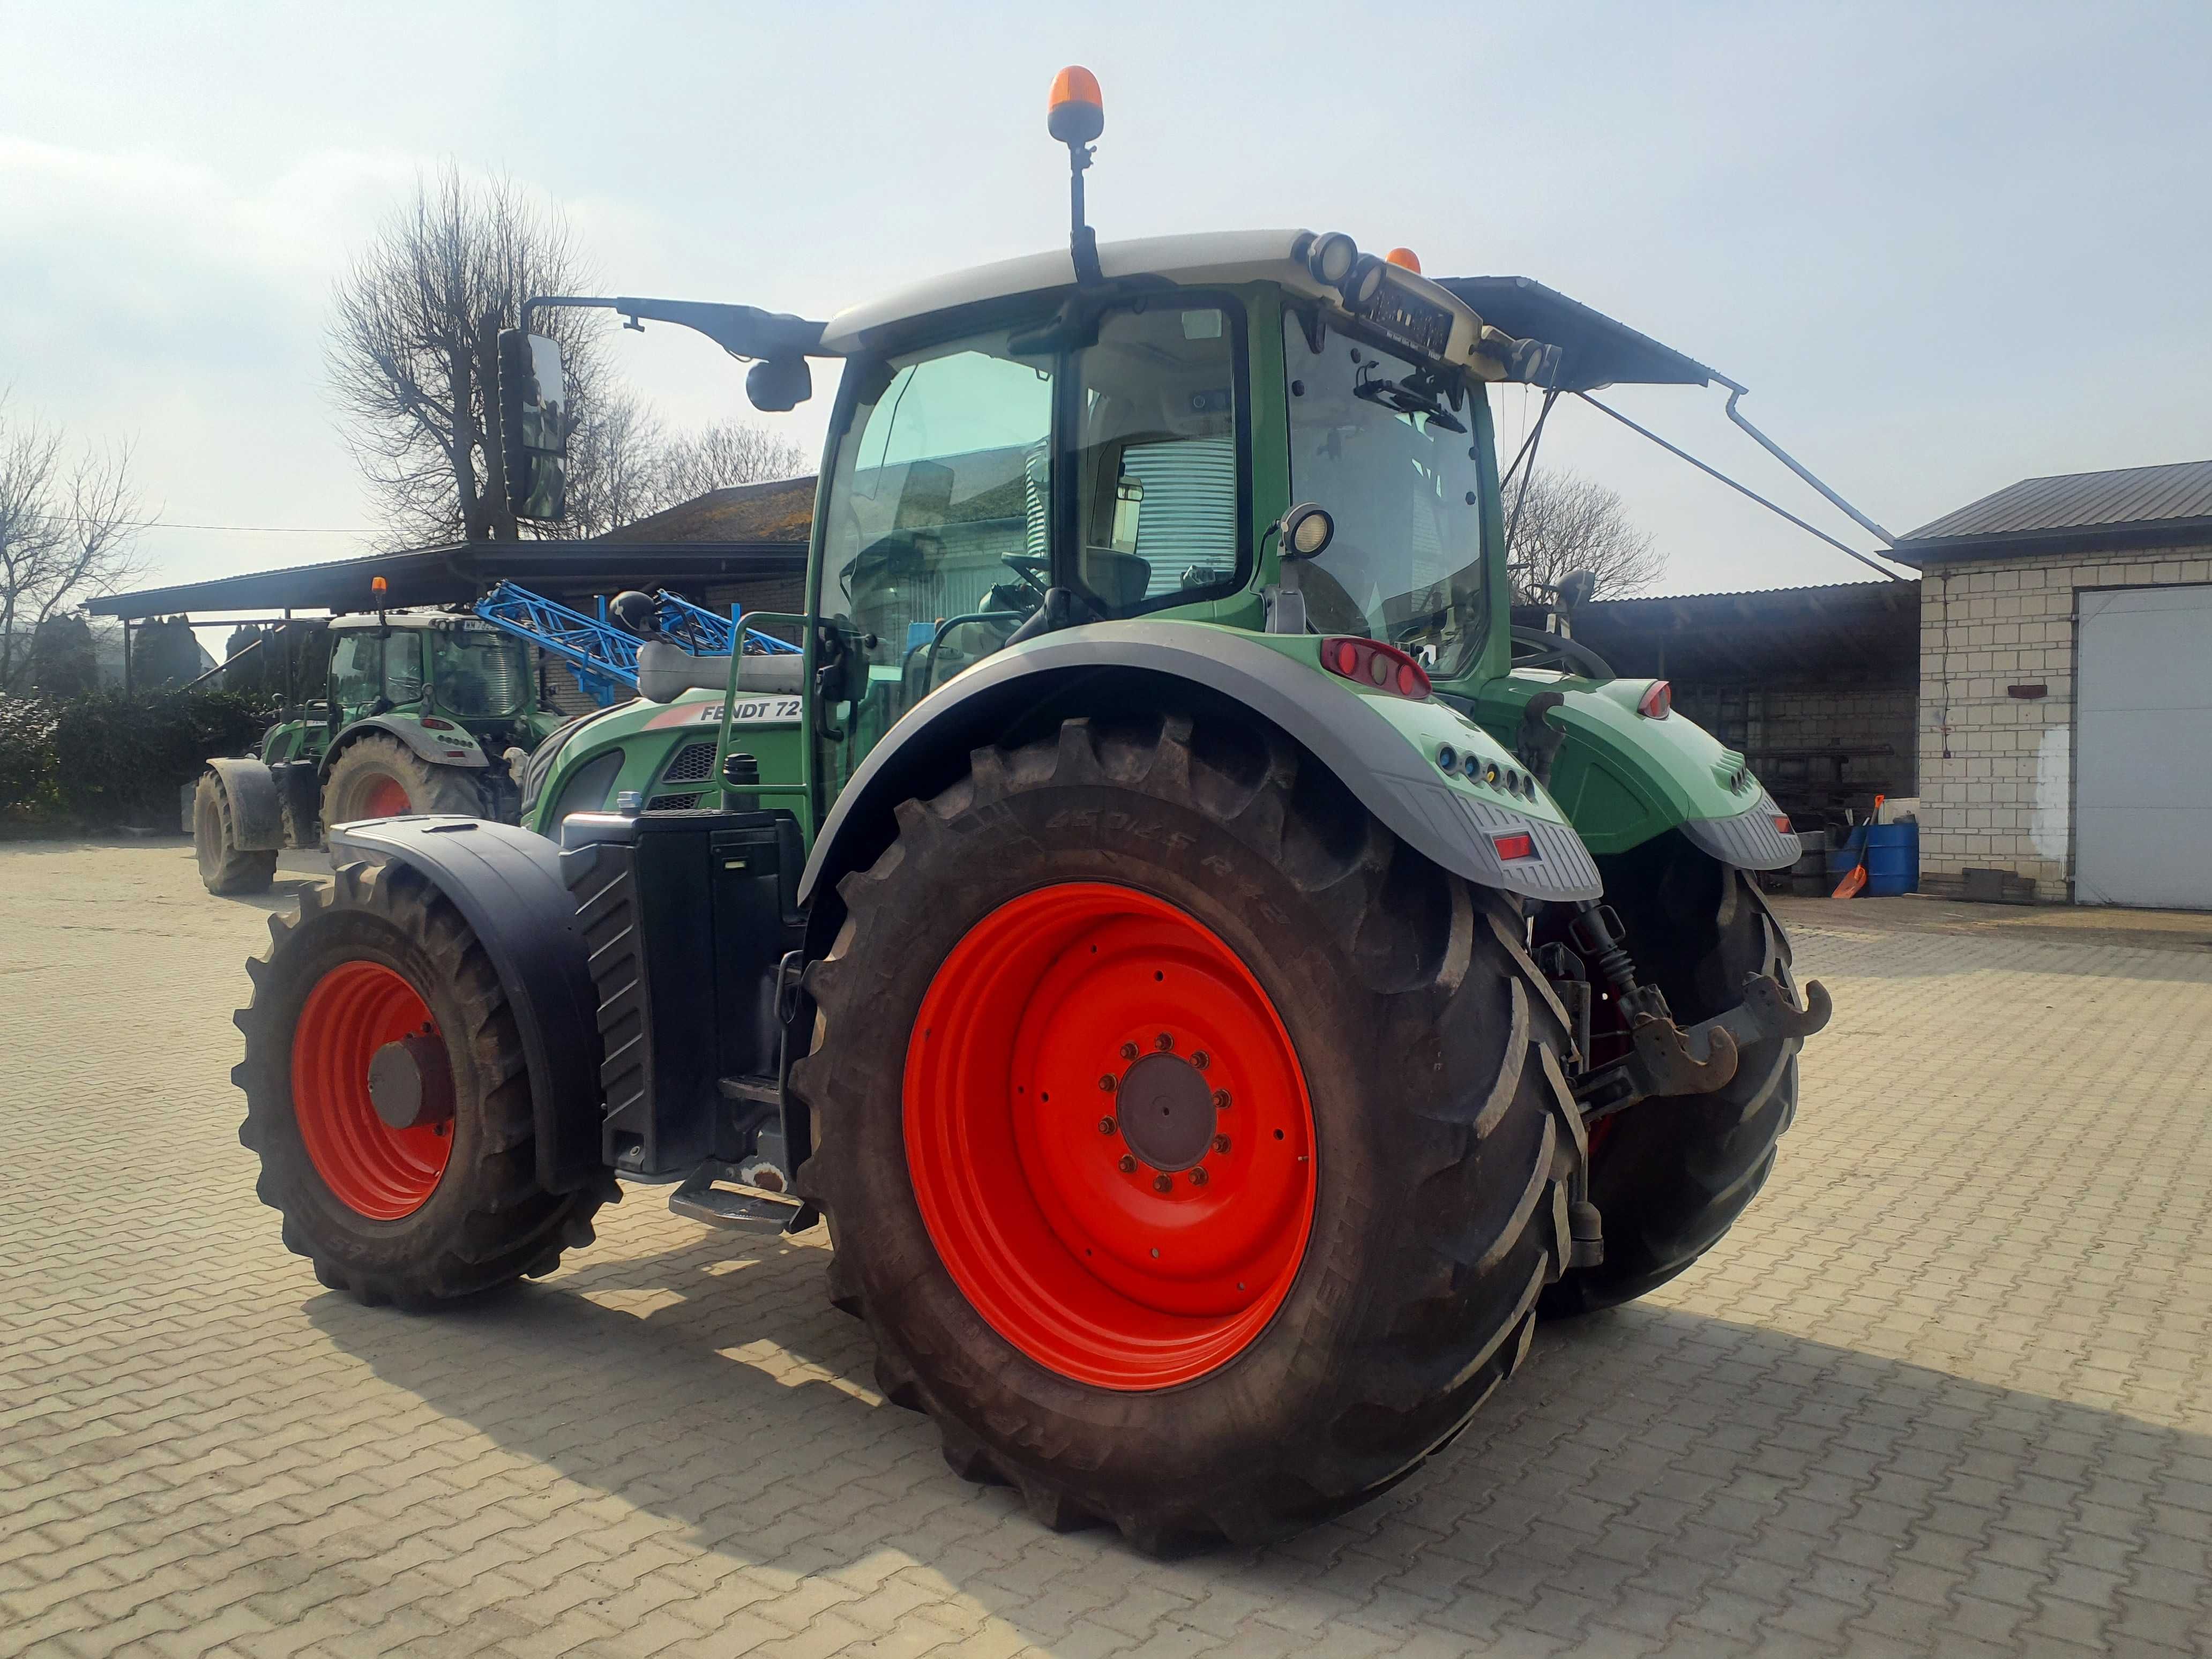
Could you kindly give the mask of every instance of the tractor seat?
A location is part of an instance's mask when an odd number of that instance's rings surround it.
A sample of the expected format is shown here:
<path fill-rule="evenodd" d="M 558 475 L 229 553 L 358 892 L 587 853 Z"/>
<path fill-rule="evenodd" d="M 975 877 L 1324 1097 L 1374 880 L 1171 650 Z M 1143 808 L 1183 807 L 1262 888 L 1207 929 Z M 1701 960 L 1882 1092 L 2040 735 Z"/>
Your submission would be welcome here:
<path fill-rule="evenodd" d="M 1152 572 L 1151 561 L 1108 547 L 1091 545 L 1085 549 L 1083 575 L 1085 584 L 1114 610 L 1128 609 L 1141 602 L 1148 594 Z"/>

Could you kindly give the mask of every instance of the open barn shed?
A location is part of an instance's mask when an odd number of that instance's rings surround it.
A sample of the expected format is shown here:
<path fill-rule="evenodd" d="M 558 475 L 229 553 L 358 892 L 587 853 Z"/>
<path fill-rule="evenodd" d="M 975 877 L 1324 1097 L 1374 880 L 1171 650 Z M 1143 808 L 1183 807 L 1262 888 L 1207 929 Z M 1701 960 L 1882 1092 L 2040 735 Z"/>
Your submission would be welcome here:
<path fill-rule="evenodd" d="M 719 489 L 595 538 L 465 544 L 393 551 L 105 596 L 90 604 L 94 614 L 121 618 L 128 640 L 154 619 L 188 616 L 273 622 L 299 616 L 469 604 L 495 583 L 507 580 L 588 612 L 599 599 L 626 588 L 668 587 L 710 609 L 792 613 L 803 609 L 806 549 L 816 482 L 809 477 Z M 548 672 L 544 678 L 550 702 L 578 713 L 593 704 L 565 672 Z M 380 576 L 387 585 L 380 599 L 370 584 Z"/>
<path fill-rule="evenodd" d="M 1601 600 L 1583 606 L 1574 617 L 1573 634 L 1623 675 L 1669 679 L 1677 708 L 1742 752 L 1786 811 L 1814 825 L 1848 807 L 1863 810 L 1876 793 L 1906 798 L 1917 793 L 1918 583 L 1882 581 L 1751 592 Z"/>

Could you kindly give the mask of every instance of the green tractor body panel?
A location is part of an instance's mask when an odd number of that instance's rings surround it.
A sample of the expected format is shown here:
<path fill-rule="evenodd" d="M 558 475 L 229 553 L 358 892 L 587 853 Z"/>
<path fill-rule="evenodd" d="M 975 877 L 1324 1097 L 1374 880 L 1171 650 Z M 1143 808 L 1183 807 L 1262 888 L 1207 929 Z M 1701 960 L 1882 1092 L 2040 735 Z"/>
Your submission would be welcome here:
<path fill-rule="evenodd" d="M 763 787 L 765 804 L 797 809 L 803 825 L 811 825 L 811 814 L 804 809 L 801 731 L 796 698 L 746 694 L 732 702 L 722 693 L 692 690 L 664 705 L 638 699 L 615 705 L 568 726 L 544 767 L 531 767 L 532 785 L 522 808 L 525 826 L 557 838 L 560 819 L 573 812 L 611 811 L 625 793 L 635 793 L 648 811 L 726 805 L 722 764 L 728 753 L 751 754 L 757 763 Z"/>
<path fill-rule="evenodd" d="M 1494 733 L 1516 731 L 1528 700 L 1540 692 L 1556 691 L 1566 700 L 1551 718 L 1566 734 L 1552 769 L 1550 792 L 1594 855 L 1618 854 L 1687 822 L 1731 819 L 1757 806 L 1763 797 L 1741 755 L 1728 749 L 1696 723 L 1675 712 L 1656 719 L 1638 714 L 1638 703 L 1654 683 L 1647 678 L 1601 682 L 1523 672 L 1483 686 L 1475 699 L 1476 717 Z"/>

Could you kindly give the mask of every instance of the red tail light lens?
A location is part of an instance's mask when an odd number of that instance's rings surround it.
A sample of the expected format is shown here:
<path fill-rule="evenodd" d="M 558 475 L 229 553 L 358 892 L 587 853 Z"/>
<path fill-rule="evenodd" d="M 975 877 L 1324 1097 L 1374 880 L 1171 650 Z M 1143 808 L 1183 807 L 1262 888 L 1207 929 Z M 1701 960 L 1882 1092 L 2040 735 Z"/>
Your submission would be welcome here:
<path fill-rule="evenodd" d="M 1671 683 L 1666 680 L 1657 680 L 1651 684 L 1638 704 L 1638 714 L 1648 719 L 1665 719 L 1671 714 L 1672 698 Z"/>
<path fill-rule="evenodd" d="M 1773 824 L 1778 832 L 1787 835 L 1795 833 L 1791 819 L 1788 816 L 1778 815 L 1773 817 Z"/>
<path fill-rule="evenodd" d="M 1526 832 L 1493 837 L 1493 846 L 1501 861 L 1514 861 L 1532 859 L 1537 856 L 1532 836 Z"/>
<path fill-rule="evenodd" d="M 1354 683 L 1413 700 L 1426 700 L 1431 694 L 1431 682 L 1424 668 L 1414 659 L 1387 644 L 1358 637 L 1331 637 L 1322 641 L 1322 662 L 1328 670 Z"/>

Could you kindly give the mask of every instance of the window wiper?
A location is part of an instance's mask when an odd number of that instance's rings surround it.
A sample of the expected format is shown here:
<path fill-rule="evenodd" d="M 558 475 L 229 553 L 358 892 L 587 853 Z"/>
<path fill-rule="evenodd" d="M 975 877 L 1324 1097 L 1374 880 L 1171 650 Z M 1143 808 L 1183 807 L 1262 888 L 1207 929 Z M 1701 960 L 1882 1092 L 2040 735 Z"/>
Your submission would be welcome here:
<path fill-rule="evenodd" d="M 1425 416 L 1431 425 L 1463 434 L 1468 429 L 1464 422 L 1447 410 L 1441 400 L 1431 392 L 1410 381 L 1363 377 L 1354 387 L 1355 395 L 1399 414 Z"/>

